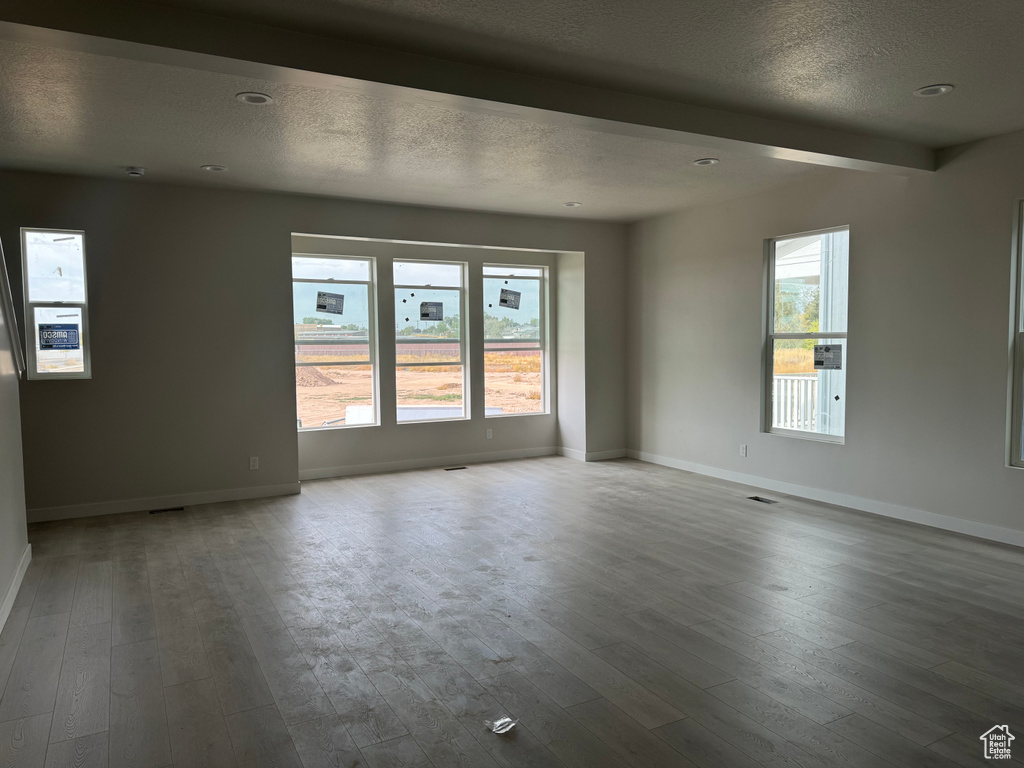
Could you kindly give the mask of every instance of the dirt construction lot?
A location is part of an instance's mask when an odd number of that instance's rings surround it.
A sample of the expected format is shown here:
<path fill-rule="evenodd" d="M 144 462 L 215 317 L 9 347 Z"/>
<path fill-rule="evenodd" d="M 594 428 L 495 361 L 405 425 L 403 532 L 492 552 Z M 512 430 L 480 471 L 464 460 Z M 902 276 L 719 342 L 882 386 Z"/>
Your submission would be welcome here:
<path fill-rule="evenodd" d="M 340 366 L 298 367 L 296 373 L 298 416 L 304 427 L 319 427 L 325 422 L 344 418 L 347 405 L 370 405 L 372 401 L 372 371 Z M 397 381 L 398 405 L 457 406 L 462 403 L 462 374 L 460 370 L 433 370 L 424 371 L 405 369 L 399 371 Z M 542 375 L 540 371 L 515 372 L 511 371 L 485 372 L 486 407 L 500 407 L 504 413 L 532 413 L 541 411 Z"/>

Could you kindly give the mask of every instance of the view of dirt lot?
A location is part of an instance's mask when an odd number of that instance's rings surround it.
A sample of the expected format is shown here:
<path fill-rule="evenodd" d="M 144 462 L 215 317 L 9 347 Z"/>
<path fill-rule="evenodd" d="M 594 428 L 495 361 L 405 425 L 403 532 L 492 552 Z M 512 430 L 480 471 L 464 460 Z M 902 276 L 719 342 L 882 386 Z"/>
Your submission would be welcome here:
<path fill-rule="evenodd" d="M 348 405 L 372 405 L 372 372 L 368 366 L 304 366 L 296 368 L 298 416 L 304 428 L 316 427 L 345 418 Z M 487 408 L 500 407 L 503 413 L 531 413 L 541 411 L 542 373 L 540 355 L 513 355 L 488 352 L 485 356 L 485 400 Z M 462 372 L 458 366 L 438 366 L 399 369 L 397 376 L 398 405 L 436 406 L 440 405 L 459 406 L 462 402 Z"/>

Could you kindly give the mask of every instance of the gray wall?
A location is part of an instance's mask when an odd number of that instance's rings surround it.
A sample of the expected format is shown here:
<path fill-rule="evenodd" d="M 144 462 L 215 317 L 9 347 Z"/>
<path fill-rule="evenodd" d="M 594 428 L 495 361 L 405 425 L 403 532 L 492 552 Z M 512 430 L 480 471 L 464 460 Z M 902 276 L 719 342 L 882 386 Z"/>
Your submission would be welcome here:
<path fill-rule="evenodd" d="M 152 179 L 115 181 L 15 172 L 0 173 L 0 194 L 8 203 L 0 215 L 0 234 L 7 243 L 17 243 L 19 226 L 83 229 L 87 234 L 94 378 L 90 381 L 24 382 L 22 393 L 27 494 L 30 518 L 58 516 L 72 506 L 76 514 L 145 507 L 153 499 L 173 500 L 184 494 L 228 495 L 289 488 L 297 479 L 299 464 L 295 420 L 291 335 L 290 236 L 295 232 L 585 252 L 586 269 L 586 381 L 587 429 L 563 431 L 581 453 L 625 448 L 624 330 L 601 309 L 593 322 L 589 310 L 618 301 L 625 260 L 626 227 L 618 224 L 475 213 L 276 194 L 162 185 Z M 445 425 L 421 425 L 411 451 L 427 456 L 463 454 L 479 448 Z M 519 450 L 537 446 L 532 435 L 510 427 L 506 440 L 488 440 L 487 450 Z M 359 455 L 357 437 L 341 430 L 338 441 L 351 441 L 342 454 Z M 248 456 L 260 455 L 260 470 L 248 471 Z M 62 466 L 63 481 L 52 482 L 51 467 Z M 253 319 L 241 328 L 238 317 Z"/>
<path fill-rule="evenodd" d="M 857 172 L 834 172 L 753 196 L 641 222 L 631 228 L 629 360 L 629 449 L 683 466 L 693 464 L 995 526 L 1024 531 L 1024 470 L 1006 467 L 1008 368 L 1013 221 L 1017 200 L 1024 196 L 1024 134 L 1015 134 L 950 152 L 940 172 L 903 179 Z M 847 423 L 846 445 L 835 445 L 764 434 L 759 431 L 763 292 L 763 239 L 839 225 L 851 226 Z M 739 444 L 749 444 L 749 458 L 739 457 Z"/>
<path fill-rule="evenodd" d="M 9 330 L 5 322 L 4 313 L 0 309 L 0 627 L 1 629 L 14 594 L 9 593 L 27 545 L 21 430 L 21 422 L 19 408 L 19 384 L 11 347 Z"/>

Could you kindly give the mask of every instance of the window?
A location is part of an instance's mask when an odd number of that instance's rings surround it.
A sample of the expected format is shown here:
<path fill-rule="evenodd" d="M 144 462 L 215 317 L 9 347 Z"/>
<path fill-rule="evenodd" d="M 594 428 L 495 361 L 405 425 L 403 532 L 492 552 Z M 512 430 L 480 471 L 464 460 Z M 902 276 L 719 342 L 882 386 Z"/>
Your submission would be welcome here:
<path fill-rule="evenodd" d="M 1024 202 L 1019 212 L 1017 237 L 1016 274 L 1016 309 L 1012 327 L 1014 356 L 1013 389 L 1010 434 L 1011 438 L 1010 461 L 1011 465 L 1024 467 L 1024 241 L 1021 236 L 1024 232 Z"/>
<path fill-rule="evenodd" d="M 546 360 L 545 306 L 547 295 L 544 269 L 539 267 L 515 267 L 507 265 L 485 265 L 483 269 L 485 413 L 488 417 L 547 412 L 545 368 Z"/>
<path fill-rule="evenodd" d="M 466 264 L 460 263 L 411 261 L 395 261 L 393 265 L 395 296 L 396 369 L 397 422 L 408 422 L 466 418 L 468 414 L 466 391 L 466 333 L 461 319 L 464 315 L 464 293 Z"/>
<path fill-rule="evenodd" d="M 781 238 L 770 241 L 768 252 L 768 275 L 766 363 L 765 431 L 842 442 L 845 434 L 849 230 L 841 229 Z"/>
<path fill-rule="evenodd" d="M 292 258 L 293 284 L 293 308 L 297 406 L 297 422 L 299 430 L 374 425 L 379 424 L 376 391 L 376 323 L 374 279 L 374 263 L 373 259 L 296 254 Z"/>
<path fill-rule="evenodd" d="M 21 229 L 25 306 L 27 366 L 29 379 L 91 379 L 91 364 L 88 328 L 86 265 L 84 231 Z"/>

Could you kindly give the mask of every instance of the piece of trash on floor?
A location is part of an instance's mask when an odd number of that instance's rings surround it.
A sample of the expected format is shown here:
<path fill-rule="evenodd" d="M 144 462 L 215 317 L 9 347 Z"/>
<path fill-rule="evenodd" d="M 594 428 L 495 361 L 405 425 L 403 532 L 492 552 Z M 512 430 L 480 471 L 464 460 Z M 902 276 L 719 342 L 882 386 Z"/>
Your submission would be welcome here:
<path fill-rule="evenodd" d="M 485 725 L 492 730 L 492 732 L 499 734 L 504 734 L 511 730 L 518 722 L 508 717 L 503 717 L 494 721 L 484 721 Z"/>

